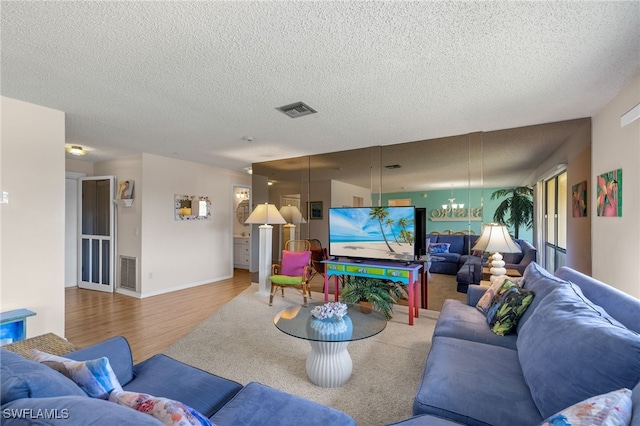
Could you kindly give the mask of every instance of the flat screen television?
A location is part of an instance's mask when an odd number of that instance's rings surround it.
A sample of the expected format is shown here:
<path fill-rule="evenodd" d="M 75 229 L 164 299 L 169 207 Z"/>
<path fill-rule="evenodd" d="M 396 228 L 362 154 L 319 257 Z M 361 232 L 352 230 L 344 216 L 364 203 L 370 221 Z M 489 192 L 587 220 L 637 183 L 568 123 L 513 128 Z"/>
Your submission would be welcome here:
<path fill-rule="evenodd" d="M 328 217 L 329 231 L 329 254 L 331 257 L 411 262 L 415 260 L 420 248 L 416 252 L 416 210 L 414 206 L 390 206 L 388 207 L 348 207 L 330 208 Z"/>

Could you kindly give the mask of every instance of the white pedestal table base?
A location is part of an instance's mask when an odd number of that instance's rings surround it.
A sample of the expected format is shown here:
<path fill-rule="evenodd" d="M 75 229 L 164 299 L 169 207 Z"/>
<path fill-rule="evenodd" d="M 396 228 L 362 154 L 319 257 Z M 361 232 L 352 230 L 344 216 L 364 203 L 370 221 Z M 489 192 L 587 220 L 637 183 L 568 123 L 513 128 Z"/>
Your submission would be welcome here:
<path fill-rule="evenodd" d="M 326 388 L 339 387 L 345 384 L 352 374 L 352 360 L 350 355 L 347 350 L 348 342 L 326 342 L 310 341 L 311 349 L 306 362 L 306 369 L 308 377 L 315 385 Z"/>

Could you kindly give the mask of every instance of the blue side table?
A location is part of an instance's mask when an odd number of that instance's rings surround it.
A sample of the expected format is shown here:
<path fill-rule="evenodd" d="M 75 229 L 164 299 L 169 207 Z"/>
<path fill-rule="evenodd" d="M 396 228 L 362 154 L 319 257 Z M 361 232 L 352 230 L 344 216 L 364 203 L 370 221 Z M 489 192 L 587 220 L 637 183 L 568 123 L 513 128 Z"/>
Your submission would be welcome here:
<path fill-rule="evenodd" d="M 0 313 L 0 345 L 3 345 L 26 339 L 26 320 L 28 317 L 36 315 L 36 313 L 27 309 L 18 309 L 16 310 Z"/>

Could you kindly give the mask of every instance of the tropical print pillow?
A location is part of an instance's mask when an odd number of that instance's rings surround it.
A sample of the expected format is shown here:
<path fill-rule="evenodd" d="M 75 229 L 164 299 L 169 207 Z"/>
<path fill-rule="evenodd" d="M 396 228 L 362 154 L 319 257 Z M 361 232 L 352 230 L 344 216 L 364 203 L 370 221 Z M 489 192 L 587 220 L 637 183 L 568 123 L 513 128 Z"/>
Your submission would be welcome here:
<path fill-rule="evenodd" d="M 518 322 L 532 301 L 535 295 L 532 291 L 523 289 L 519 287 L 515 286 L 506 291 L 496 309 L 492 311 L 492 316 L 487 318 L 492 331 L 497 334 L 503 336 L 510 333 L 516 329 Z"/>

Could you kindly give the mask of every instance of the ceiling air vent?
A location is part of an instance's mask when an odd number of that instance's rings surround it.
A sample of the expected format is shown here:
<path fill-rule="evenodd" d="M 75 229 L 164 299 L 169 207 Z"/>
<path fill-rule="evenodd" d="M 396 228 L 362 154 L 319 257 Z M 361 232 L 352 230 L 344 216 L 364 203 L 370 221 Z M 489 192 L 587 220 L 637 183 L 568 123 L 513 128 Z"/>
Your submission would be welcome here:
<path fill-rule="evenodd" d="M 302 102 L 295 103 L 276 108 L 278 110 L 282 112 L 292 118 L 297 118 L 308 115 L 318 112 Z"/>

